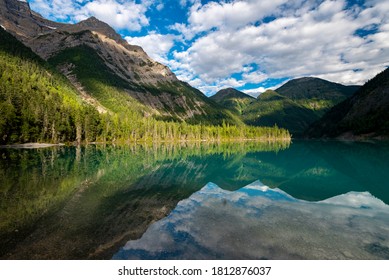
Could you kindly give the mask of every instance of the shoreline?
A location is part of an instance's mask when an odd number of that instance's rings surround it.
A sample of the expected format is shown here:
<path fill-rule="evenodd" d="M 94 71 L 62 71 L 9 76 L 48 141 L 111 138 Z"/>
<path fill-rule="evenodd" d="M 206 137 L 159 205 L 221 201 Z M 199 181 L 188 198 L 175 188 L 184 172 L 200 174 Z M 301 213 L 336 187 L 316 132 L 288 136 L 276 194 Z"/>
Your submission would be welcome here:
<path fill-rule="evenodd" d="M 65 146 L 65 144 L 61 143 L 57 144 L 43 143 L 26 143 L 24 144 L 14 144 L 4 145 L 0 145 L 0 148 L 14 148 L 27 149 L 31 149 L 46 148 L 58 146 Z"/>
<path fill-rule="evenodd" d="M 97 145 L 118 145 L 141 144 L 174 144 L 197 143 L 229 143 L 252 142 L 266 142 L 270 143 L 277 142 L 290 142 L 293 140 L 290 138 L 257 138 L 259 139 L 251 138 L 245 139 L 224 139 L 218 140 L 214 139 L 210 140 L 181 140 L 171 141 L 167 140 L 151 141 L 118 141 L 96 142 L 82 142 L 78 145 L 75 143 L 59 143 L 55 144 L 51 143 L 34 143 L 14 144 L 0 145 L 0 149 L 3 148 L 15 148 L 28 149 L 45 148 L 63 146 L 74 146 Z"/>

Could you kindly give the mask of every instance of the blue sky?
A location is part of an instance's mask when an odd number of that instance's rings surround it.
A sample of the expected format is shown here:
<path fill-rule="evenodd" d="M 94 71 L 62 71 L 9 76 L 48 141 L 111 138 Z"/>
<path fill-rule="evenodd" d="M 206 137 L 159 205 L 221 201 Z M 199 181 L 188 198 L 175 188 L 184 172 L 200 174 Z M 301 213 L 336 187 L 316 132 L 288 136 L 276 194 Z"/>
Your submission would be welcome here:
<path fill-rule="evenodd" d="M 134 1 L 116 0 L 29 0 L 32 9 L 52 20 L 74 23 L 92 16 L 108 23 L 131 44 L 140 45 L 154 59 L 170 67 L 179 79 L 186 81 L 209 96 L 221 88 L 233 87 L 250 94 L 255 95 L 269 88 L 275 88 L 290 79 L 306 76 L 314 76 L 345 84 L 362 84 L 389 65 L 389 0 L 238 0 L 220 1 L 180 0 L 138 0 Z"/>

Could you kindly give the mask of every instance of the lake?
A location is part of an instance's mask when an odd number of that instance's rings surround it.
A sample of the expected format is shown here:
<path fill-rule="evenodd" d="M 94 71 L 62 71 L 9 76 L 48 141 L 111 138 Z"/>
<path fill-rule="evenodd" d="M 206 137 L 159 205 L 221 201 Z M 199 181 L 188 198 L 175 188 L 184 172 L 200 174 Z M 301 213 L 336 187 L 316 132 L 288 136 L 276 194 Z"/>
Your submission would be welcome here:
<path fill-rule="evenodd" d="M 92 145 L 80 147 L 56 147 L 41 149 L 0 149 L 0 259 L 389 259 L 389 142 L 295 141 L 291 143 L 235 143 L 209 144 L 201 143 L 120 146 L 106 145 Z"/>

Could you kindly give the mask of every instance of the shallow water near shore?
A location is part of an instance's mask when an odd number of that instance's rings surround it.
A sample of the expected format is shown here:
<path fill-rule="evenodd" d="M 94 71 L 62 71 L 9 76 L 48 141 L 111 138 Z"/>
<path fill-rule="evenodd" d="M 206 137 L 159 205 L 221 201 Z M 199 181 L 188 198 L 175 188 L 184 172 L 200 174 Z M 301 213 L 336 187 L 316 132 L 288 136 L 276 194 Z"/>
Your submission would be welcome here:
<path fill-rule="evenodd" d="M 385 142 L 358 143 L 348 142 L 299 141 L 292 143 L 247 143 L 159 145 L 60 147 L 40 149 L 0 149 L 0 259 L 276 259 L 389 259 L 389 144 Z"/>

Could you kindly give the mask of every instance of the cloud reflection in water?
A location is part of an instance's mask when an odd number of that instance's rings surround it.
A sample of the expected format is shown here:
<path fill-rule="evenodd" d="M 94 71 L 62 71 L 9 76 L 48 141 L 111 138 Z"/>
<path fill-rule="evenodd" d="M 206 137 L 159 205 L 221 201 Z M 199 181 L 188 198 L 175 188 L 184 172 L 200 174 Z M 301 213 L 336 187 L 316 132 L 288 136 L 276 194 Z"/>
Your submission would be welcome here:
<path fill-rule="evenodd" d="M 389 206 L 367 192 L 351 192 L 318 202 L 311 202 L 295 199 L 279 189 L 271 189 L 257 181 L 235 192 L 226 191 L 211 182 L 187 199 L 180 202 L 169 216 L 151 225 L 141 239 L 129 241 L 113 258 L 118 259 L 389 259 Z"/>

